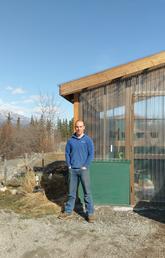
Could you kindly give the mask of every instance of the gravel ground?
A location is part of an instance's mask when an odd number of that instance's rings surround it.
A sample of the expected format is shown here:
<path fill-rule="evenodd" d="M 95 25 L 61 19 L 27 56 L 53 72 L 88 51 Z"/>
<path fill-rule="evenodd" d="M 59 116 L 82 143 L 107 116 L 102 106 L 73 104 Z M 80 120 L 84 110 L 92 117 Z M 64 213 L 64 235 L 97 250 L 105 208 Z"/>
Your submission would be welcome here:
<path fill-rule="evenodd" d="M 99 207 L 96 207 L 96 221 L 94 224 L 90 224 L 79 215 L 75 213 L 73 218 L 67 221 L 62 221 L 57 218 L 57 214 L 40 218 L 33 218 L 27 219 L 22 215 L 7 211 L 3 209 L 0 210 L 0 258 L 74 258 L 146 258 L 165 258 L 165 210 L 141 210 L 137 212 L 131 210 L 119 211 L 109 206 Z"/>
<path fill-rule="evenodd" d="M 72 258 L 78 258 L 85 257 L 90 258 L 111 257 L 109 258 L 118 257 L 125 258 L 129 257 L 140 258 L 158 258 L 165 257 L 165 212 L 141 212 L 142 216 L 132 210 L 122 211 L 117 211 L 113 208 L 109 206 L 107 207 L 96 207 L 96 223 L 90 224 L 79 215 L 75 213 L 73 218 L 67 221 L 59 220 L 56 215 L 47 216 L 35 219 L 26 219 L 17 214 L 0 210 L 0 258 L 31 258 L 35 257 L 42 258 L 59 258 L 63 257 Z M 150 218 L 154 216 L 154 220 Z"/>

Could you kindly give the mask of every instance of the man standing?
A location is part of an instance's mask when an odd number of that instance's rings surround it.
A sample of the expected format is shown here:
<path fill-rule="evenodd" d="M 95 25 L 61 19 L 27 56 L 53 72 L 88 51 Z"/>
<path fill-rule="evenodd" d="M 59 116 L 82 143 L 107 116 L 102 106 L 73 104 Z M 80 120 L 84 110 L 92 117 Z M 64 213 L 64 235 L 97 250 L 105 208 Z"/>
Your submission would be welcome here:
<path fill-rule="evenodd" d="M 91 194 L 90 185 L 89 166 L 94 157 L 94 147 L 92 139 L 84 133 L 85 127 L 83 121 L 77 120 L 75 124 L 75 132 L 69 140 L 68 140 L 65 151 L 66 160 L 69 170 L 69 187 L 68 200 L 65 206 L 65 211 L 58 217 L 61 219 L 66 219 L 72 217 L 72 212 L 74 208 L 76 198 L 77 188 L 80 181 L 83 189 L 85 206 L 87 216 L 87 220 L 91 223 L 94 222 L 94 209 L 93 202 Z"/>

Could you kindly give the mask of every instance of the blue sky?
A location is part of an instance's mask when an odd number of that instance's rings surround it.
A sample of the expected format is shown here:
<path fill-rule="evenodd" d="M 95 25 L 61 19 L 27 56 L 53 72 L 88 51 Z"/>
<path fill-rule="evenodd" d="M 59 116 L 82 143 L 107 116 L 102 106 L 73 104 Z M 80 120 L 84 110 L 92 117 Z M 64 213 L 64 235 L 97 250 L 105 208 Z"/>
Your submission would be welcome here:
<path fill-rule="evenodd" d="M 164 13 L 165 7 L 165 0 L 59 0 L 0 0 L 0 108 L 7 108 L 21 113 L 28 117 L 36 112 L 38 104 L 38 97 L 40 92 L 43 94 L 54 94 L 58 107 L 60 104 L 59 114 L 61 118 L 71 118 L 73 115 L 72 105 L 59 95 L 58 84 L 75 79 L 118 65 L 165 50 L 165 17 Z"/>

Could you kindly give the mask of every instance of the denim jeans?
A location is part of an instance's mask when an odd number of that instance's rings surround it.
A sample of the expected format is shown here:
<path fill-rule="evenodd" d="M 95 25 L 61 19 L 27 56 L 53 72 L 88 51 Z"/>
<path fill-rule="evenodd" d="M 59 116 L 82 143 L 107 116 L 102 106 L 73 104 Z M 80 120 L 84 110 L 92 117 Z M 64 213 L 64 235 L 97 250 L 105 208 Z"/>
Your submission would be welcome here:
<path fill-rule="evenodd" d="M 73 211 L 75 203 L 78 185 L 79 185 L 79 182 L 81 182 L 83 190 L 84 196 L 85 207 L 87 215 L 92 215 L 94 212 L 93 202 L 91 194 L 90 186 L 90 182 L 89 169 L 70 169 L 69 172 L 69 187 L 68 200 L 65 206 L 65 212 L 70 213 Z"/>

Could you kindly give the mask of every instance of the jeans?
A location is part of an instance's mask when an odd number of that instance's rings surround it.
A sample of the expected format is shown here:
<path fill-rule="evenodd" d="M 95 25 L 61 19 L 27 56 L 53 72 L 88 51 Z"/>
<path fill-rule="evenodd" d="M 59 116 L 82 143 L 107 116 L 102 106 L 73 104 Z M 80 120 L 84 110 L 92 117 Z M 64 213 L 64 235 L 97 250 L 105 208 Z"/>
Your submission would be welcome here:
<path fill-rule="evenodd" d="M 72 212 L 74 208 L 76 198 L 77 190 L 79 183 L 80 182 L 81 182 L 83 190 L 84 196 L 85 207 L 87 215 L 92 215 L 94 212 L 93 200 L 92 199 L 90 187 L 90 182 L 89 169 L 70 169 L 69 172 L 69 187 L 68 200 L 65 206 L 65 212 L 68 213 L 72 213 Z"/>

